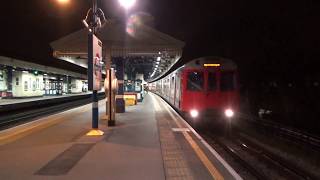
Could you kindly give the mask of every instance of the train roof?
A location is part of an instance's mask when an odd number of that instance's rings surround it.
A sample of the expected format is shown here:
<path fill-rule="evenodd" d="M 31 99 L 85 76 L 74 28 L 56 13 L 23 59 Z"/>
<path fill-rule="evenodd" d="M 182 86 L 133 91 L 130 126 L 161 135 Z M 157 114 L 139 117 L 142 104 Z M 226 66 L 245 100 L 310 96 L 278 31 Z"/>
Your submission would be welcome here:
<path fill-rule="evenodd" d="M 237 68 L 237 64 L 236 66 L 235 62 L 230 59 L 223 58 L 214 56 L 205 56 L 207 57 L 202 57 L 194 59 L 176 69 L 177 70 L 171 71 L 168 72 L 170 73 L 165 74 L 154 80 L 149 82 L 150 83 L 155 82 L 169 75 L 178 71 L 180 71 L 185 68 L 193 68 L 202 69 L 210 67 L 211 65 L 214 66 L 218 64 L 219 64 L 220 69 L 225 70 L 236 70 Z M 207 65 L 207 67 L 204 66 Z"/>
<path fill-rule="evenodd" d="M 183 67 L 194 68 L 198 68 L 215 67 L 219 67 L 224 70 L 232 70 L 237 69 L 237 66 L 234 61 L 233 61 L 229 59 L 219 57 L 209 56 L 207 57 L 203 57 L 194 59 L 191 61 L 185 64 Z"/>

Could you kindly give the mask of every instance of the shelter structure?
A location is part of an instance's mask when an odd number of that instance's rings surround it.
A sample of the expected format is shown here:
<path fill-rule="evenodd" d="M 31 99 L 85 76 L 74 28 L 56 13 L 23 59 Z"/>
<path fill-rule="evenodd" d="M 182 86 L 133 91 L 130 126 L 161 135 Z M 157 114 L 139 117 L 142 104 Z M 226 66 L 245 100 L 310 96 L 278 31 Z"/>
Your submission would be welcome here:
<path fill-rule="evenodd" d="M 115 68 L 118 81 L 118 94 L 116 97 L 116 112 L 125 112 L 125 105 L 123 97 L 124 91 L 124 77 L 130 78 L 134 79 L 136 74 L 143 74 L 145 79 L 148 81 L 155 79 L 166 73 L 181 57 L 183 48 L 185 43 L 142 23 L 138 17 L 131 17 L 127 23 L 124 23 L 120 21 L 112 21 L 98 30 L 97 35 L 102 42 L 103 46 L 103 60 L 106 65 L 110 67 L 110 65 Z M 87 29 L 82 29 L 78 31 L 61 38 L 55 41 L 50 44 L 53 49 L 53 54 L 56 58 L 76 64 L 83 67 L 87 68 L 87 63 L 88 33 Z"/>

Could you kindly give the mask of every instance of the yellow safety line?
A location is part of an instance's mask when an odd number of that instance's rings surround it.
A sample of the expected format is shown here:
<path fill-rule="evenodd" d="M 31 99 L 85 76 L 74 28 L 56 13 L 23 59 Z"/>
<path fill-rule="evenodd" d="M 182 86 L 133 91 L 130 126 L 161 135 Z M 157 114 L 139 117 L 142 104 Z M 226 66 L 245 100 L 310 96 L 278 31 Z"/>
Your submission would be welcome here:
<path fill-rule="evenodd" d="M 184 136 L 187 140 L 196 153 L 197 155 L 208 170 L 213 178 L 218 180 L 222 180 L 224 179 L 222 175 L 220 173 L 214 166 L 208 158 L 196 143 L 192 138 L 189 133 L 184 131 L 183 134 Z"/>
<path fill-rule="evenodd" d="M 213 178 L 218 180 L 222 180 L 224 179 L 220 172 L 217 170 L 205 154 L 198 145 L 193 139 L 190 135 L 189 133 L 184 131 L 185 132 L 182 132 L 184 136 L 195 152 L 201 161 L 205 166 Z M 167 111 L 168 111 L 170 115 L 175 121 L 178 127 L 181 128 L 183 127 L 180 123 L 172 113 L 167 107 L 168 106 L 161 101 L 160 101 L 164 106 Z M 160 107 L 160 105 L 156 101 L 158 107 Z"/>
<path fill-rule="evenodd" d="M 5 130 L 2 132 L 0 132 L 0 145 L 9 144 L 7 143 L 13 142 L 17 140 L 35 132 L 49 127 L 57 124 L 68 119 L 69 118 L 64 117 L 60 117 L 54 118 L 51 117 L 52 119 L 38 121 L 34 121 L 26 124 L 23 124 L 20 126 L 15 127 L 11 129 Z M 67 111 L 72 111 L 78 109 L 77 111 L 80 111 L 79 114 L 85 112 L 89 110 L 88 107 L 90 107 L 90 105 L 84 105 L 86 106 L 77 107 L 69 110 Z M 53 114 L 52 116 L 57 116 L 65 112 L 62 112 L 57 114 Z M 47 118 L 49 117 L 45 117 L 43 118 Z"/>

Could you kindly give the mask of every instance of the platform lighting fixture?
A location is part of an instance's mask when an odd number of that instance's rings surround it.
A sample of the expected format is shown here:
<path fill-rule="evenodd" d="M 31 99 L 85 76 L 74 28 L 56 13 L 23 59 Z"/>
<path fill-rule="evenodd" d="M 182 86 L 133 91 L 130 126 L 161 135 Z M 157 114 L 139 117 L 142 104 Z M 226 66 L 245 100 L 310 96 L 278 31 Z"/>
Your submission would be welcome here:
<path fill-rule="evenodd" d="M 161 59 L 161 57 L 157 57 L 157 61 L 160 61 Z"/>

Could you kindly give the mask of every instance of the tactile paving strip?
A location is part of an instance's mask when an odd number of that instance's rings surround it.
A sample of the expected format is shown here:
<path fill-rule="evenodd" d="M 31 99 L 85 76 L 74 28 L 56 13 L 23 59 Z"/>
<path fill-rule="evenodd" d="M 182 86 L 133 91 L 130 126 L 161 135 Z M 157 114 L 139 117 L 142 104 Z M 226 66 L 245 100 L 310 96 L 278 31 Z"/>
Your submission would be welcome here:
<path fill-rule="evenodd" d="M 159 133 L 161 148 L 164 164 L 166 179 L 169 180 L 178 180 L 182 179 L 187 180 L 193 180 L 194 178 L 188 165 L 184 157 L 184 155 L 182 151 L 182 147 L 179 144 L 175 138 L 174 133 L 172 130 L 172 124 L 169 119 L 169 118 L 163 115 L 164 112 L 158 112 L 160 111 L 156 112 L 156 116 L 159 132 Z"/>

